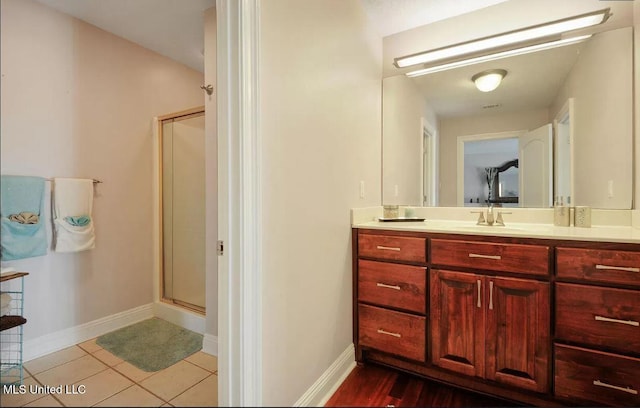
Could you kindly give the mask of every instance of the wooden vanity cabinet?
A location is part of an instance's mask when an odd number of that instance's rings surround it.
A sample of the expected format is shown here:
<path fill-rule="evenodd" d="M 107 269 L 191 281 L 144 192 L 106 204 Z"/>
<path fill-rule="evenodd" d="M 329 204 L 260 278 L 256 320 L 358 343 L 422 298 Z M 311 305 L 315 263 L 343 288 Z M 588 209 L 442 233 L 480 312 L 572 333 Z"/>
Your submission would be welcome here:
<path fill-rule="evenodd" d="M 482 284 L 483 276 L 470 273 L 442 270 L 431 270 L 430 277 L 430 310 L 432 362 L 437 366 L 467 375 L 480 377 L 484 376 L 484 360 L 485 356 L 484 339 L 485 319 L 484 306 L 482 300 Z"/>
<path fill-rule="evenodd" d="M 554 355 L 554 389 L 556 397 L 567 400 L 618 406 L 640 406 L 640 252 L 592 248 L 557 247 L 556 252 L 556 284 L 555 309 L 556 313 Z"/>
<path fill-rule="evenodd" d="M 550 325 L 549 296 L 549 283 L 535 280 L 482 274 L 431 269 L 431 312 L 432 363 L 447 369 L 538 392 L 546 392 L 549 388 Z M 548 274 L 549 250 L 548 246 L 459 241 L 431 239 L 431 264 L 469 267 L 481 261 L 484 268 L 506 273 L 515 272 L 537 275 Z"/>
<path fill-rule="evenodd" d="M 427 253 L 426 238 L 399 234 L 389 234 L 384 233 L 361 233 L 357 235 L 358 255 L 355 260 L 354 289 L 355 308 L 354 319 L 354 341 L 358 357 L 362 355 L 362 349 L 375 349 L 399 357 L 423 363 L 427 357 L 426 337 L 427 323 L 427 274 L 426 267 Z"/>
<path fill-rule="evenodd" d="M 536 406 L 566 404 L 628 406 L 640 406 L 640 244 L 608 243 L 379 230 L 354 229 L 354 334 L 356 358 L 359 363 L 376 362 L 450 384 Z"/>
<path fill-rule="evenodd" d="M 486 277 L 485 289 L 489 290 L 485 337 L 486 356 L 485 361 L 485 378 L 508 385 L 543 393 L 549 391 L 550 343 L 550 283 L 533 280 L 499 277 Z"/>

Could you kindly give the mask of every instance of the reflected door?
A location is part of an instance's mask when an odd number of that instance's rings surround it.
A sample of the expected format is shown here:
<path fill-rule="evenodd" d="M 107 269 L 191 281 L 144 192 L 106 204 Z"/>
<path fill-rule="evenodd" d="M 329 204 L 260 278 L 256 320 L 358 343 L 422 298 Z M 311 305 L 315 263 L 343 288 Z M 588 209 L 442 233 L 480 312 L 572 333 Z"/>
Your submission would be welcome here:
<path fill-rule="evenodd" d="M 199 310 L 204 311 L 205 303 L 205 159 L 204 112 L 165 120 L 162 124 L 162 206 L 163 228 L 163 298 Z"/>
<path fill-rule="evenodd" d="M 521 207 L 552 207 L 552 185 L 553 187 L 551 166 L 552 160 L 552 127 L 550 123 L 520 136 L 519 141 L 519 161 L 520 195 L 519 202 Z"/>

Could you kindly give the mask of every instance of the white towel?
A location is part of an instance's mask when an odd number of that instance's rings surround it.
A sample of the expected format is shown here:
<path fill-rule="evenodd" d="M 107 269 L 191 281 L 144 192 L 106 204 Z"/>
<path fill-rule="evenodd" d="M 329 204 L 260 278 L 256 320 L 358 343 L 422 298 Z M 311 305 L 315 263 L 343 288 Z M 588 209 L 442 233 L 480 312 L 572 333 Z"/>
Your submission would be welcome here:
<path fill-rule="evenodd" d="M 95 248 L 95 236 L 94 225 L 92 217 L 93 195 L 93 180 L 89 179 L 55 178 L 53 183 L 54 191 L 53 197 L 54 205 L 54 250 L 57 252 L 77 252 Z M 64 219 L 67 217 L 79 217 L 81 216 L 87 216 L 91 219 L 87 225 L 79 226 L 74 226 Z"/>
<path fill-rule="evenodd" d="M 4 293 L 0 294 L 0 307 L 4 307 L 8 306 L 12 299 L 11 295 L 7 293 Z"/>
<path fill-rule="evenodd" d="M 8 293 L 3 293 L 1 294 L 0 295 L 0 316 L 8 315 L 12 308 L 11 304 L 12 298 Z"/>

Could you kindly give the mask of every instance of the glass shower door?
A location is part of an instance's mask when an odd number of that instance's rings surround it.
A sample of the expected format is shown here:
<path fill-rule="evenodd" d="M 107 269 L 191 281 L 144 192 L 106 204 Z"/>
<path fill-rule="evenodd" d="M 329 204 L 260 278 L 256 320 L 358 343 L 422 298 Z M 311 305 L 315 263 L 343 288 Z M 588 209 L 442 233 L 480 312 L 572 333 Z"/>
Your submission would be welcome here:
<path fill-rule="evenodd" d="M 204 112 L 168 119 L 162 122 L 161 148 L 162 152 L 162 214 L 163 272 L 162 276 L 163 296 L 165 300 L 203 312 L 205 307 L 205 157 Z"/>

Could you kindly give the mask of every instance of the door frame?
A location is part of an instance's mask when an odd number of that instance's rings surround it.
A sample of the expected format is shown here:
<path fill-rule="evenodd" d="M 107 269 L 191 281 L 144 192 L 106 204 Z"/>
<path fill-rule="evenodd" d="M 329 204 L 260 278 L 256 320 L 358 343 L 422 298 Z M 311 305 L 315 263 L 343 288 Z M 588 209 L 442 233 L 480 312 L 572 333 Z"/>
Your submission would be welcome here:
<path fill-rule="evenodd" d="M 217 14 L 218 158 L 218 239 L 223 242 L 224 252 L 218 259 L 218 289 L 219 387 L 218 406 L 262 406 L 262 245 L 261 156 L 259 101 L 259 23 L 260 9 L 258 0 L 216 0 Z"/>
<path fill-rule="evenodd" d="M 565 119 L 569 119 L 569 193 L 572 201 L 575 202 L 574 180 L 575 152 L 574 154 L 575 121 L 574 98 L 568 98 L 556 115 L 553 121 L 553 167 L 554 173 L 553 177 L 554 185 L 552 194 L 552 198 L 558 195 L 556 191 L 557 181 L 558 176 L 557 167 L 559 167 L 557 153 L 560 151 L 559 146 L 559 124 L 563 122 Z"/>
<path fill-rule="evenodd" d="M 439 182 L 438 173 L 439 164 L 438 159 L 438 135 L 435 127 L 430 124 L 423 116 L 421 119 L 421 130 L 422 146 L 420 162 L 422 163 L 421 180 L 421 206 L 438 206 L 438 201 Z M 428 160 L 425 161 L 425 149 L 428 148 Z"/>

